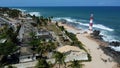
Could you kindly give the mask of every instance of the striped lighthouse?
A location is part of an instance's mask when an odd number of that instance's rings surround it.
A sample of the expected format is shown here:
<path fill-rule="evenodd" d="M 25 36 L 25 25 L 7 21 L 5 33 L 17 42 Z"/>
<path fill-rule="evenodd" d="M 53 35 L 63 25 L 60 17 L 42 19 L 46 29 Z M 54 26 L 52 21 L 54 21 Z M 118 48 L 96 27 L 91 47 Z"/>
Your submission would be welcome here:
<path fill-rule="evenodd" d="M 89 26 L 89 30 L 92 31 L 93 27 L 93 14 L 91 14 L 90 19 Z"/>

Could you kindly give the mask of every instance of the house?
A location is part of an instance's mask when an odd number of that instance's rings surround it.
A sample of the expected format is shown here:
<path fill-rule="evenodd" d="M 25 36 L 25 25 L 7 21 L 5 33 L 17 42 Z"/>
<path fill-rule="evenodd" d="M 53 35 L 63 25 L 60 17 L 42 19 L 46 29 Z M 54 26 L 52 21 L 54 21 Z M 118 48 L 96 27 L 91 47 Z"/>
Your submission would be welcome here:
<path fill-rule="evenodd" d="M 9 17 L 9 15 L 5 13 L 5 14 L 2 15 L 5 17 Z"/>
<path fill-rule="evenodd" d="M 51 40 L 52 42 L 53 38 L 52 33 L 49 31 L 42 29 L 38 30 L 36 33 L 36 37 L 40 39 L 48 41 Z"/>
<path fill-rule="evenodd" d="M 19 58 L 20 62 L 19 60 L 20 63 L 24 62 L 28 62 L 36 60 L 36 57 L 32 54 L 34 54 L 32 50 L 31 51 L 31 47 L 25 46 L 27 47 L 21 47 L 20 50 L 20 57 Z"/>

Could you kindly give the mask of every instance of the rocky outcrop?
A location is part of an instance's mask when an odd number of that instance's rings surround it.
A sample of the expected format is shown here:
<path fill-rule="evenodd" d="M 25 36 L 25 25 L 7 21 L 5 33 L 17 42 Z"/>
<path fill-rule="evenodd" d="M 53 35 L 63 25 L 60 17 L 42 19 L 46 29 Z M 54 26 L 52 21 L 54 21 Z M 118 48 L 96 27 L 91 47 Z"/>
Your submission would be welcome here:
<path fill-rule="evenodd" d="M 109 47 L 105 47 L 101 46 L 100 47 L 104 52 L 106 55 L 111 56 L 114 60 L 120 64 L 120 52 L 116 51 Z"/>
<path fill-rule="evenodd" d="M 114 47 L 120 46 L 120 42 L 116 41 L 113 41 L 108 44 L 111 46 L 116 46 Z"/>
<path fill-rule="evenodd" d="M 102 37 L 102 35 L 100 35 L 100 31 L 98 30 L 94 30 L 92 34 L 91 32 L 91 36 L 96 39 L 103 40 Z"/>

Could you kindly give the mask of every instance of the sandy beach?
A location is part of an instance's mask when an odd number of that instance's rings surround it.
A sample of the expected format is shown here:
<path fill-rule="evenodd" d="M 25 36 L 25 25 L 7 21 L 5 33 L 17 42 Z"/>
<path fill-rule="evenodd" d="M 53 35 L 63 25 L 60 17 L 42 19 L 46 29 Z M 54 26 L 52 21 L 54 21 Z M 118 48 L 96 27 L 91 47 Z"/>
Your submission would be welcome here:
<path fill-rule="evenodd" d="M 89 52 L 92 57 L 92 61 L 90 62 L 86 62 L 82 63 L 84 64 L 84 67 L 82 68 L 116 68 L 114 67 L 116 64 L 112 59 L 112 58 L 103 53 L 103 52 L 99 47 L 100 44 L 94 40 L 89 38 L 88 37 L 89 34 L 85 34 L 80 32 L 83 30 L 77 30 L 73 27 L 69 26 L 65 24 L 61 24 L 61 23 L 58 25 L 64 26 L 65 29 L 70 32 L 74 32 L 76 35 L 79 41 L 80 41 L 86 46 L 84 46 L 86 50 L 87 48 L 88 54 Z"/>

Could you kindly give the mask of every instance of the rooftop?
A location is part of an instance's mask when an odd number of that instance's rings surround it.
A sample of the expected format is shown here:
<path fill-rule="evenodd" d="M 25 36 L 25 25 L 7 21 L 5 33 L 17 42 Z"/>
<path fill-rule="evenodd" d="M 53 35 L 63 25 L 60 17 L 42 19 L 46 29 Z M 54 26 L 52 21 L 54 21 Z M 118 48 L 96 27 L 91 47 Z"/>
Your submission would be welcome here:
<path fill-rule="evenodd" d="M 84 52 L 84 51 L 80 49 L 81 48 L 74 46 L 67 45 L 60 47 L 56 50 L 62 53 L 69 52 L 70 51 L 83 52 Z"/>

